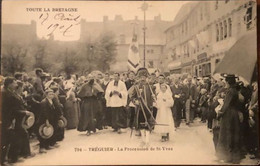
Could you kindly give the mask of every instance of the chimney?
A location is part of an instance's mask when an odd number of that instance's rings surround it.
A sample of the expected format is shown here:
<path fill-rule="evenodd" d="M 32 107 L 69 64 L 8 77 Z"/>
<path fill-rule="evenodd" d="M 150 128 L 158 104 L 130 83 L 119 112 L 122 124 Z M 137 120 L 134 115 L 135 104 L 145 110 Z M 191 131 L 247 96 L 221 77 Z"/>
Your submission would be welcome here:
<path fill-rule="evenodd" d="M 161 21 L 161 14 L 159 14 L 159 15 L 154 17 L 154 21 Z"/>
<path fill-rule="evenodd" d="M 103 16 L 103 22 L 107 22 L 108 20 L 108 16 Z"/>
<path fill-rule="evenodd" d="M 115 15 L 115 21 L 123 21 L 122 15 Z"/>

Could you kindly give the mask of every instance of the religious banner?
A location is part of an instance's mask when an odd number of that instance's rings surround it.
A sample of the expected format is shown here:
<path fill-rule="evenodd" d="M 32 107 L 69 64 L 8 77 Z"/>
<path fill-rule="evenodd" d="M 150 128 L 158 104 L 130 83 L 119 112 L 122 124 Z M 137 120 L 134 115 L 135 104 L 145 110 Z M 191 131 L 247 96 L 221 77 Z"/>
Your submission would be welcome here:
<path fill-rule="evenodd" d="M 135 32 L 133 34 L 132 41 L 129 47 L 128 56 L 128 68 L 133 71 L 135 72 L 139 69 L 140 65 L 139 49 L 137 37 L 137 33 L 136 35 Z"/>

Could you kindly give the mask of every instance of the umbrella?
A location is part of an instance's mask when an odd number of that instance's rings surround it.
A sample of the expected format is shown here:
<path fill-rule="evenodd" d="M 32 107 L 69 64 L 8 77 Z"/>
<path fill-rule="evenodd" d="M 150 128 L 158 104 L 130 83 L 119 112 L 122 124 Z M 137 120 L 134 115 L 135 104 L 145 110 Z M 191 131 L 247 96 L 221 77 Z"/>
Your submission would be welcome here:
<path fill-rule="evenodd" d="M 246 82 L 250 83 L 252 78 L 255 67 L 257 60 L 257 45 L 256 41 L 257 41 L 256 35 L 256 31 L 253 31 L 248 33 L 239 39 L 227 52 L 222 60 L 216 67 L 214 74 L 219 73 L 233 74 L 243 77 Z"/>

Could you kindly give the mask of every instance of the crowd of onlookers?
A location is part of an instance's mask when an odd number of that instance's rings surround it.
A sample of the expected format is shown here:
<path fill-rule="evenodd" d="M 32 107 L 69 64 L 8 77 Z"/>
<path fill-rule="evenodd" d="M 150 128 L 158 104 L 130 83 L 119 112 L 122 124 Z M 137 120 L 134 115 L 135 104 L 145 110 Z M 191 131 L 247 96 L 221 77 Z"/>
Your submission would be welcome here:
<path fill-rule="evenodd" d="M 87 130 L 87 135 L 91 135 L 99 130 L 103 130 L 111 128 L 120 135 L 126 127 L 137 130 L 137 135 L 147 135 L 149 134 L 140 132 L 141 121 L 137 114 L 143 114 L 143 125 L 147 127 L 149 132 L 153 130 L 162 134 L 162 141 L 169 141 L 169 130 L 178 130 L 182 121 L 187 125 L 192 127 L 195 118 L 200 119 L 201 123 L 205 123 L 209 131 L 213 133 L 213 140 L 219 161 L 237 163 L 249 153 L 251 158 L 259 158 L 259 153 L 258 132 L 259 128 L 258 117 L 258 84 L 255 82 L 249 85 L 245 85 L 233 75 L 224 75 L 217 80 L 212 77 L 206 77 L 200 78 L 187 75 L 174 75 L 166 76 L 163 74 L 152 73 L 143 77 L 131 71 L 122 73 L 103 73 L 99 72 L 91 73 L 86 76 L 79 76 L 75 74 L 60 75 L 55 77 L 39 68 L 35 70 L 35 76 L 30 76 L 26 73 L 16 72 L 13 77 L 2 77 L 1 83 L 2 107 L 2 114 L 1 163 L 7 162 L 14 163 L 18 161 L 22 158 L 27 158 L 35 156 L 30 147 L 30 139 L 37 139 L 39 142 L 39 153 L 46 153 L 47 150 L 59 147 L 58 142 L 63 140 L 65 129 L 76 129 L 81 132 Z M 135 89 L 138 96 L 133 98 L 132 89 L 142 86 L 142 80 L 146 82 L 148 88 L 143 88 Z M 149 104 L 150 97 L 151 99 L 151 108 L 142 108 Z M 173 129 L 169 128 L 172 122 Z M 153 123 L 147 122 L 151 120 L 155 121 Z M 166 129 L 162 123 L 167 124 Z M 139 113 L 136 109 L 140 107 Z M 168 109 L 167 113 L 162 111 Z M 148 89 L 150 94 L 147 97 Z M 153 115 L 148 117 L 149 113 Z"/>

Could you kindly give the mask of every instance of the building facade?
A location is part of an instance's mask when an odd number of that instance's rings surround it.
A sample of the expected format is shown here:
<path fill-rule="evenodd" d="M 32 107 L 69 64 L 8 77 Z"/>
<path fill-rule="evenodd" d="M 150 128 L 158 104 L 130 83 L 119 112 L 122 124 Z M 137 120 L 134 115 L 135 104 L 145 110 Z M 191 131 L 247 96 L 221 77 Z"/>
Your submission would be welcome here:
<path fill-rule="evenodd" d="M 144 53 L 145 55 L 145 65 L 148 69 L 152 69 L 161 68 L 161 57 L 163 56 L 166 38 L 165 40 L 164 30 L 171 25 L 171 22 L 162 20 L 160 15 L 154 17 L 154 20 L 146 20 L 146 35 L 145 54 L 144 51 L 144 45 L 143 20 L 139 20 L 136 16 L 133 20 L 123 20 L 122 15 L 116 15 L 112 21 L 106 16 L 103 17 L 103 22 L 88 22 L 82 19 L 81 26 L 81 40 L 93 40 L 98 37 L 102 33 L 112 33 L 115 35 L 117 44 L 117 50 L 116 63 L 111 65 L 111 71 L 128 71 L 127 64 L 129 47 L 131 43 L 134 31 L 137 35 L 137 39 L 139 44 L 139 51 L 141 66 L 144 66 Z"/>
<path fill-rule="evenodd" d="M 166 38 L 166 45 L 164 54 L 166 59 L 163 63 L 165 67 L 163 71 L 169 71 L 172 73 L 188 73 L 194 76 L 200 77 L 212 75 L 216 66 L 221 60 L 225 54 L 233 45 L 237 40 L 249 31 L 256 29 L 256 2 L 251 0 L 226 0 L 224 1 L 216 0 L 214 1 L 209 1 L 191 2 L 184 5 L 180 10 L 172 24 L 165 32 Z"/>
<path fill-rule="evenodd" d="M 127 64 L 129 47 L 132 40 L 134 30 L 137 35 L 139 46 L 139 53 L 142 67 L 144 64 L 144 47 L 143 20 L 139 20 L 137 16 L 131 20 L 123 20 L 122 15 L 116 15 L 115 18 L 110 20 L 107 16 L 103 16 L 103 21 L 97 22 L 89 22 L 83 19 L 81 20 L 80 29 L 80 39 L 76 41 L 63 41 L 51 40 L 53 44 L 66 46 L 71 47 L 81 41 L 85 40 L 90 41 L 94 41 L 103 33 L 112 33 L 115 37 L 117 44 L 117 50 L 116 63 L 111 65 L 110 67 L 112 71 L 119 71 L 119 72 L 128 70 Z M 165 43 L 165 38 L 164 31 L 167 27 L 171 25 L 171 22 L 161 20 L 161 16 L 155 16 L 153 20 L 146 20 L 146 38 L 145 57 L 146 67 L 150 69 L 155 69 L 160 67 L 160 57 L 162 56 Z M 2 29 L 2 41 L 14 41 L 22 44 L 23 45 L 28 45 L 33 42 L 40 39 L 37 35 L 37 25 L 35 21 L 32 21 L 31 24 L 3 24 Z"/>

